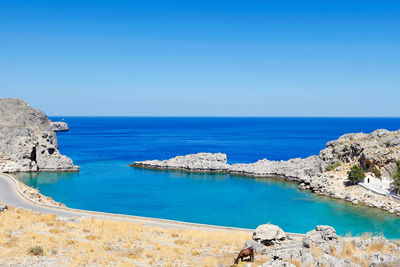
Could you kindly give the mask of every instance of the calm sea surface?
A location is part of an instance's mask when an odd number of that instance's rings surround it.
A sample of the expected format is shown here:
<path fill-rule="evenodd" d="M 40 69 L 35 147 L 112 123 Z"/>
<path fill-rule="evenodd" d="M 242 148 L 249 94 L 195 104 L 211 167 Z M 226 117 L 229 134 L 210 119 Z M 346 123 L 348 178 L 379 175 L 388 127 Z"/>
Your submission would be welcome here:
<path fill-rule="evenodd" d="M 210 224 L 250 228 L 269 222 L 278 225 L 288 232 L 307 232 L 318 224 L 333 225 L 340 234 L 365 232 L 384 233 L 387 237 L 400 238 L 400 218 L 388 214 L 376 209 L 354 206 L 348 203 L 314 195 L 307 191 L 298 190 L 297 185 L 269 179 L 254 179 L 224 174 L 194 174 L 179 172 L 136 169 L 128 166 L 132 161 L 152 159 L 165 159 L 179 155 L 201 152 L 222 152 L 227 154 L 229 163 L 246 162 L 253 162 L 263 158 L 274 160 L 284 160 L 295 157 L 305 157 L 319 153 L 327 141 L 336 139 L 342 134 L 352 132 L 369 132 L 379 128 L 395 130 L 400 128 L 400 119 L 320 118 L 144 118 L 122 117 L 53 117 L 52 120 L 65 120 L 70 126 L 70 132 L 57 133 L 60 151 L 74 160 L 81 168 L 79 173 L 53 173 L 23 174 L 18 177 L 24 182 L 39 188 L 41 192 L 70 207 L 75 208 L 162 218 Z"/>

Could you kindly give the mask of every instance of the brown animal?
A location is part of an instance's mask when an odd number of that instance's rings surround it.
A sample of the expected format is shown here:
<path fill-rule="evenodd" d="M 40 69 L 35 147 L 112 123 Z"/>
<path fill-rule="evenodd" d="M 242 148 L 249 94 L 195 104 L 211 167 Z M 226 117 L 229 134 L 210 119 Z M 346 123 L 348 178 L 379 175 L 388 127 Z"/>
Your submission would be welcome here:
<path fill-rule="evenodd" d="M 249 260 L 251 262 L 255 261 L 254 260 L 254 251 L 252 247 L 248 247 L 250 248 L 243 249 L 240 251 L 234 263 L 237 264 L 239 263 L 239 260 L 240 258 L 243 263 L 245 257 L 250 257 Z"/>

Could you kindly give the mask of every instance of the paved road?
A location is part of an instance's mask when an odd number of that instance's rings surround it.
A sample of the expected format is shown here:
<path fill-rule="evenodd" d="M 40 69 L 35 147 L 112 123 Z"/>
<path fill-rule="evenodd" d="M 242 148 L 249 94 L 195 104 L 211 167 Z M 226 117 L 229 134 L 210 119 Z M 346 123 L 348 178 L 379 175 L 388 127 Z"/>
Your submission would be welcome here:
<path fill-rule="evenodd" d="M 48 213 L 55 214 L 58 216 L 66 217 L 70 217 L 77 216 L 77 214 L 68 211 L 50 208 L 50 207 L 36 205 L 33 203 L 20 196 L 20 194 L 18 193 L 16 185 L 14 181 L 8 177 L 0 174 L 0 203 L 4 203 L 4 204 L 15 207 L 19 207 L 36 211 L 44 213 Z"/>

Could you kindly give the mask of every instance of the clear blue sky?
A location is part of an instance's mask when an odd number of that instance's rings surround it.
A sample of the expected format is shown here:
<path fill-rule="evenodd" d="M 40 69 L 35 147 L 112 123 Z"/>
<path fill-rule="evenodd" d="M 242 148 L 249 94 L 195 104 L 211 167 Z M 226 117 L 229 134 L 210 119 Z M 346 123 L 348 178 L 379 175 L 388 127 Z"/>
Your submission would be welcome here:
<path fill-rule="evenodd" d="M 170 1 L 144 1 L 28 0 L 1 0 L 0 5 L 0 92 L 2 97 L 20 97 L 51 115 L 230 116 L 400 116 L 400 1 L 337 0 L 333 1 L 231 1 Z"/>

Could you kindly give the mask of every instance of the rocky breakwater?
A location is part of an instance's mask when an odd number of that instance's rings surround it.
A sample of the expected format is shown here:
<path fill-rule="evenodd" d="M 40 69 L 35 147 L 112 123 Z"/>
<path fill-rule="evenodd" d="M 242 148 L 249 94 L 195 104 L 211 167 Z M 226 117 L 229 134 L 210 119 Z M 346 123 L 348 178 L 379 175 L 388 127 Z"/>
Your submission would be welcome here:
<path fill-rule="evenodd" d="M 382 236 L 373 236 L 367 233 L 359 237 L 342 237 L 337 235 L 334 227 L 323 225 L 319 225 L 313 230 L 308 232 L 302 237 L 291 237 L 285 234 L 283 230 L 277 226 L 269 224 L 265 224 L 258 227 L 253 234 L 253 239 L 245 242 L 243 248 L 252 247 L 256 254 L 255 257 L 256 262 L 261 262 L 263 267 L 276 266 L 274 267 L 283 266 L 289 267 L 300 266 L 340 266 L 344 267 L 373 266 L 400 266 L 400 243 L 391 241 Z"/>
<path fill-rule="evenodd" d="M 347 173 L 353 165 L 359 165 L 370 175 L 378 179 L 391 179 L 397 168 L 397 163 L 400 159 L 400 131 L 390 131 L 379 129 L 369 134 L 359 133 L 345 134 L 338 139 L 327 143 L 326 148 L 321 151 L 319 155 L 302 158 L 291 159 L 287 161 L 272 161 L 265 159 L 250 164 L 240 163 L 231 165 L 227 163 L 227 155 L 219 153 L 202 153 L 180 156 L 167 160 L 151 160 L 134 162 L 129 166 L 145 168 L 183 170 L 187 171 L 224 172 L 253 177 L 259 177 L 280 178 L 298 183 L 300 189 L 307 189 L 317 194 L 345 200 L 357 204 L 361 204 L 386 210 L 391 213 L 400 215 L 400 200 L 387 196 L 377 194 L 357 185 L 348 185 L 347 180 Z"/>
<path fill-rule="evenodd" d="M 52 126 L 52 122 L 47 118 L 46 114 L 30 106 L 23 100 L 11 98 L 0 98 L 0 172 L 21 172 L 44 171 L 79 171 L 78 167 L 74 165 L 72 160 L 66 156 L 59 153 L 57 142 L 57 138 Z"/>

